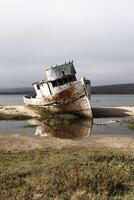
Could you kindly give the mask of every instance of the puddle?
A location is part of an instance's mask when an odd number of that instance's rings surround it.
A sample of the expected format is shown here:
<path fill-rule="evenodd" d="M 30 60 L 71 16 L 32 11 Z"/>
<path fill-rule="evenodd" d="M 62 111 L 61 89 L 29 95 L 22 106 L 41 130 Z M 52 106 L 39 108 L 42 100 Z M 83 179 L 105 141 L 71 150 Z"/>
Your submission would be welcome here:
<path fill-rule="evenodd" d="M 132 136 L 130 137 L 134 136 L 134 129 L 129 129 L 127 126 L 127 124 L 123 123 L 124 119 L 128 120 L 126 119 L 128 118 L 105 118 L 97 119 L 98 118 L 94 119 L 94 123 L 92 131 L 92 134 L 95 135 L 100 136 L 98 135 L 113 136 Z"/>
<path fill-rule="evenodd" d="M 5 121 L 7 120 L 3 120 L 1 121 L 0 122 L 0 134 L 26 134 L 24 133 L 28 134 L 26 133 L 31 134 L 33 134 L 36 129 L 37 128 L 24 128 L 27 123 L 28 125 L 28 121 L 21 121 L 11 120 Z"/>
<path fill-rule="evenodd" d="M 34 120 L 24 121 L 0 121 L 0 134 L 29 134 L 35 136 L 50 137 L 54 137 L 68 139 L 78 139 L 86 137 L 95 137 L 104 135 L 107 136 L 134 136 L 134 129 L 128 129 L 127 125 L 124 123 L 122 123 L 124 119 L 125 118 L 103 118 L 99 119 L 95 118 L 93 122 L 86 119 L 76 120 L 72 122 L 65 122 L 67 123 L 57 120 L 59 119 L 54 119 L 43 121 Z"/>

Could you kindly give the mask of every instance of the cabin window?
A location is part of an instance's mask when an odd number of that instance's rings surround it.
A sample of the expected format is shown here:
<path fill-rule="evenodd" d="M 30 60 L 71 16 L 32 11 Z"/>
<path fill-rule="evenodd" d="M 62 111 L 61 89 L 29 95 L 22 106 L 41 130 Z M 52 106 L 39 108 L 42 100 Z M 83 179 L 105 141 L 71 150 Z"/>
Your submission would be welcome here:
<path fill-rule="evenodd" d="M 62 70 L 62 75 L 65 76 L 64 70 L 63 72 Z"/>
<path fill-rule="evenodd" d="M 66 77 L 67 78 L 63 78 L 64 84 L 68 83 L 68 78 Z"/>
<path fill-rule="evenodd" d="M 58 80 L 58 84 L 59 86 L 64 84 L 62 79 L 58 79 L 57 82 Z"/>
<path fill-rule="evenodd" d="M 72 82 L 72 76 L 69 76 L 68 78 L 69 82 Z"/>
<path fill-rule="evenodd" d="M 38 85 L 40 84 L 36 85 L 37 89 L 40 90 L 40 85 Z"/>
<path fill-rule="evenodd" d="M 76 76 L 74 74 L 73 76 L 69 76 L 68 78 L 69 82 L 76 81 Z"/>
<path fill-rule="evenodd" d="M 58 85 L 56 80 L 54 81 L 52 81 L 52 86 L 55 87 Z"/>
<path fill-rule="evenodd" d="M 74 81 L 76 81 L 76 76 L 74 75 L 75 76 L 71 76 L 65 77 L 61 79 L 59 79 L 52 81 L 52 86 L 54 87 L 66 84 L 67 83 Z"/>

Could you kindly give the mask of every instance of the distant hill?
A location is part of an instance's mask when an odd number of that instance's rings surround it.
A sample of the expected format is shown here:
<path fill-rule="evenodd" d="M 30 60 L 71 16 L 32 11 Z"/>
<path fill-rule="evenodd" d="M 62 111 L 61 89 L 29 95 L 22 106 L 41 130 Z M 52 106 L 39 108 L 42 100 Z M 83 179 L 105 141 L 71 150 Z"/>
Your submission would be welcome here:
<path fill-rule="evenodd" d="M 98 86 L 92 87 L 92 94 L 134 94 L 134 83 L 130 83 L 132 84 L 118 84 L 114 85 Z"/>
<path fill-rule="evenodd" d="M 33 88 L 29 87 L 25 87 L 21 88 L 8 88 L 10 89 L 4 88 L 0 89 L 0 94 L 33 94 L 34 92 Z"/>
<path fill-rule="evenodd" d="M 91 92 L 92 90 L 92 94 L 134 94 L 134 83 L 130 84 L 124 84 L 110 85 L 100 86 L 96 86 L 92 87 Z M 34 89 L 31 87 L 22 87 L 24 88 L 20 88 L 4 89 L 0 89 L 0 94 L 28 94 L 34 94 Z"/>

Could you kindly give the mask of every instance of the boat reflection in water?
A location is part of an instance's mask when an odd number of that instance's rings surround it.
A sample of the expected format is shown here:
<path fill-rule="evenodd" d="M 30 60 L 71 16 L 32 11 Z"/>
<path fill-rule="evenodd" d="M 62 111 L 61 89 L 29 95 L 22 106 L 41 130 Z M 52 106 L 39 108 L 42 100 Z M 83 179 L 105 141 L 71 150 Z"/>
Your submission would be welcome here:
<path fill-rule="evenodd" d="M 92 127 L 92 121 L 91 121 L 88 119 L 82 119 L 71 122 L 66 122 L 60 121 L 57 119 L 50 119 L 52 120 L 45 121 L 39 122 L 41 121 L 34 120 L 30 121 L 31 124 L 36 125 L 37 125 L 36 132 L 35 131 L 35 136 L 47 136 L 60 138 L 69 139 L 81 138 L 85 137 L 89 137 L 91 133 Z"/>

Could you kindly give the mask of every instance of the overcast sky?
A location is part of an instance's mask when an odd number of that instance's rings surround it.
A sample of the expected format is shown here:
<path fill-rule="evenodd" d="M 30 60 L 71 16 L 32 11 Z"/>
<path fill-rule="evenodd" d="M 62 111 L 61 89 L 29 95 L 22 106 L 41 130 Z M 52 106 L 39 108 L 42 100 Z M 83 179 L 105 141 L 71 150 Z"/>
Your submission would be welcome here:
<path fill-rule="evenodd" d="M 30 86 L 31 83 L 45 78 L 45 69 L 52 65 L 61 64 L 73 59 L 77 72 L 79 78 L 84 75 L 92 81 L 92 85 L 124 83 L 134 82 L 134 0 L 0 0 L 0 87 L 17 87 Z"/>

